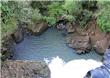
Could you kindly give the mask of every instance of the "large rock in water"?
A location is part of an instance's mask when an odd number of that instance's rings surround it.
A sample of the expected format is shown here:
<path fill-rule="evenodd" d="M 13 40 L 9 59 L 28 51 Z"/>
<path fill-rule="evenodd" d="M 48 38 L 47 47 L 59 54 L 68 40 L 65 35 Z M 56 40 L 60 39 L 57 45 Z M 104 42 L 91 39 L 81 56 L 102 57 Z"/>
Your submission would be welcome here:
<path fill-rule="evenodd" d="M 91 45 L 89 36 L 85 35 L 82 35 L 76 34 L 72 36 L 71 36 L 67 42 L 69 46 L 70 47 L 71 47 L 76 50 L 76 53 L 81 54 L 82 53 L 89 52 L 90 49 L 91 51 Z"/>
<path fill-rule="evenodd" d="M 13 61 L 9 60 L 11 61 L 6 61 L 2 63 L 1 70 L 1 78 L 50 78 L 50 71 L 48 67 L 45 63 L 41 62 L 39 62 L 33 61 L 35 62 L 31 61 Z"/>
<path fill-rule="evenodd" d="M 28 26 L 28 30 L 34 35 L 38 35 L 42 33 L 42 32 L 48 28 L 48 24 L 46 22 L 42 21 L 43 22 L 39 22 L 34 25 Z"/>

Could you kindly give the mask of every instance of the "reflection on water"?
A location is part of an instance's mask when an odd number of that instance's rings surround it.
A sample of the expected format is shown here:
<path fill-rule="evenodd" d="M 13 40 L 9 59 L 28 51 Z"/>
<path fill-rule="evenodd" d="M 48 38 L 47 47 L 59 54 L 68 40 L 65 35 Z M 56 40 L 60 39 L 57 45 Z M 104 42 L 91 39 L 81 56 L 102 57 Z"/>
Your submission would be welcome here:
<path fill-rule="evenodd" d="M 51 61 L 47 59 L 44 60 L 47 62 L 48 62 L 49 67 L 51 71 L 51 78 L 83 78 L 87 72 L 88 71 L 92 69 L 96 69 L 94 68 L 98 67 L 102 65 L 102 63 L 92 59 L 85 60 L 85 59 L 76 60 L 72 60 L 68 62 L 66 62 L 61 58 L 57 56 L 58 57 L 53 58 Z"/>

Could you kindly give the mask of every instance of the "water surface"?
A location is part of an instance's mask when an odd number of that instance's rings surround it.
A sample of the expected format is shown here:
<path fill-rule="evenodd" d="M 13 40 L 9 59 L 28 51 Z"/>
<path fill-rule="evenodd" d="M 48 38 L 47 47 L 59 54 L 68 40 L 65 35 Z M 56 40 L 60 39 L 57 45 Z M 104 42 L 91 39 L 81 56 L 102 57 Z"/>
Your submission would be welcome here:
<path fill-rule="evenodd" d="M 67 62 L 71 60 L 78 59 L 93 59 L 99 61 L 101 60 L 101 56 L 95 53 L 96 52 L 91 52 L 84 55 L 77 55 L 73 49 L 68 47 L 66 44 L 66 36 L 64 36 L 61 34 L 65 31 L 58 31 L 57 29 L 53 28 L 49 28 L 48 30 L 41 35 L 39 36 L 26 36 L 24 40 L 24 41 L 18 44 L 17 44 L 15 48 L 14 59 L 19 60 L 42 60 L 42 62 L 45 58 L 50 60 L 51 59 L 54 57 L 58 56 L 63 59 L 63 60 Z"/>

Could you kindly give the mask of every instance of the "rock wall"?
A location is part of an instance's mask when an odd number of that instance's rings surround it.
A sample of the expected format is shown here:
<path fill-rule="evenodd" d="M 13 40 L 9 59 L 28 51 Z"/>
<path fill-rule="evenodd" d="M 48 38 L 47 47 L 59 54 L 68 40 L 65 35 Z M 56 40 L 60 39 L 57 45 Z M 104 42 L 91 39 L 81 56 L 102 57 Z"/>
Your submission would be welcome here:
<path fill-rule="evenodd" d="M 1 78 L 50 78 L 50 71 L 48 67 L 44 62 L 32 61 L 15 61 L 10 60 L 2 62 L 1 69 Z"/>
<path fill-rule="evenodd" d="M 93 20 L 88 23 L 86 28 L 82 30 L 81 29 L 81 28 L 77 26 L 77 28 L 75 28 L 75 32 L 68 37 L 67 40 L 68 46 L 73 48 L 77 51 L 75 52 L 80 54 L 81 53 L 88 52 L 88 50 L 94 50 L 98 53 L 100 54 L 104 54 L 105 50 L 107 49 L 110 44 L 110 33 L 101 32 L 101 31 L 98 26 L 95 20 Z"/>

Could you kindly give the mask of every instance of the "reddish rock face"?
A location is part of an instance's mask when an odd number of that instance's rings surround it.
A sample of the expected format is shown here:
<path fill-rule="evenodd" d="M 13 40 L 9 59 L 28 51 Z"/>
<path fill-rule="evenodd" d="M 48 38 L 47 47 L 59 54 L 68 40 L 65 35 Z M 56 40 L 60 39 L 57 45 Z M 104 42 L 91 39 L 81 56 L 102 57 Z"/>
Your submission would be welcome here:
<path fill-rule="evenodd" d="M 91 49 L 92 51 L 92 49 L 96 51 L 96 52 L 100 54 L 104 54 L 105 50 L 107 49 L 110 44 L 110 33 L 107 33 L 101 32 L 95 20 L 94 20 L 90 22 L 89 22 L 86 28 L 87 29 L 85 29 L 82 31 L 77 30 L 74 32 L 79 34 L 74 35 L 74 34 L 68 38 L 67 42 L 69 46 L 75 49 L 77 53 L 80 53 L 85 52 Z M 77 29 L 80 29 L 78 26 Z"/>
<path fill-rule="evenodd" d="M 89 36 L 85 35 L 80 35 L 76 34 L 75 36 L 74 34 L 68 42 L 69 47 L 71 47 L 75 49 L 76 50 L 76 54 L 77 52 L 78 54 L 88 52 L 90 49 L 91 51 L 91 45 Z"/>
<path fill-rule="evenodd" d="M 110 43 L 110 37 L 109 33 L 102 32 L 99 28 L 95 20 L 91 21 L 89 24 L 88 22 L 88 26 L 86 32 L 89 33 L 89 34 L 91 41 L 92 48 L 98 53 L 100 54 L 104 54 L 105 50 L 107 49 L 110 44 L 109 41 Z"/>
<path fill-rule="evenodd" d="M 44 62 L 30 61 L 10 61 L 12 60 L 8 61 L 10 60 L 2 62 L 1 69 L 1 78 L 50 78 L 50 71 L 48 67 Z"/>

